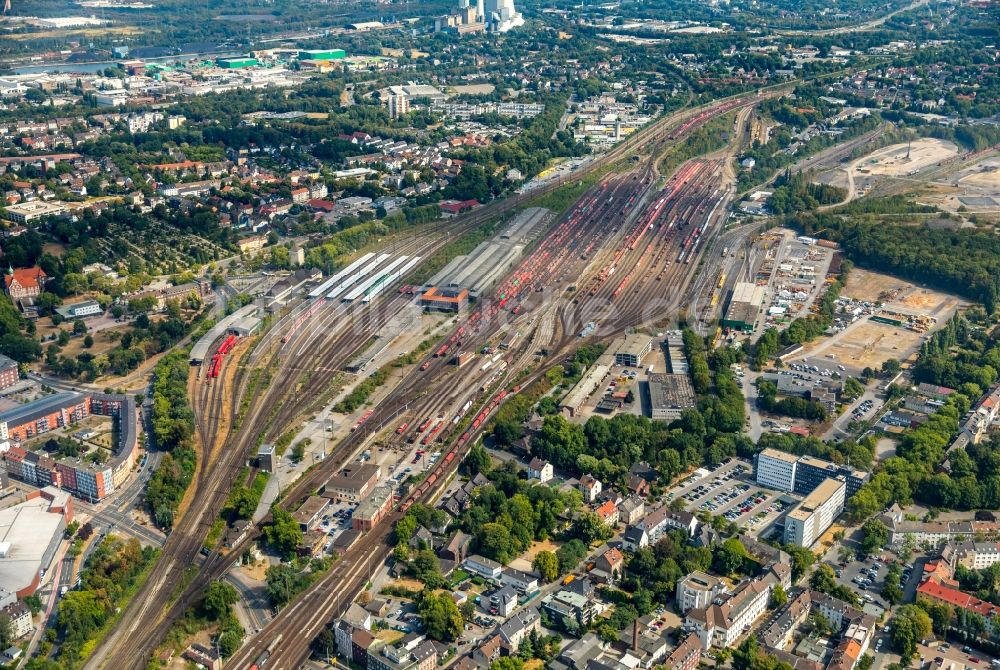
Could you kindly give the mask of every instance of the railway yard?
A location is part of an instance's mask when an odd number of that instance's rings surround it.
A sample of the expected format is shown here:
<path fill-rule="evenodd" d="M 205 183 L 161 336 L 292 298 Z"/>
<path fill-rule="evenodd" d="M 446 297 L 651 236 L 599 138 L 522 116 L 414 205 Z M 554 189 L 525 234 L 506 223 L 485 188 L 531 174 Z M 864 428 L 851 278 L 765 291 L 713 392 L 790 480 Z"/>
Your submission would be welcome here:
<path fill-rule="evenodd" d="M 388 555 L 393 523 L 411 503 L 434 500 L 497 408 L 584 340 L 612 337 L 634 327 L 668 320 L 687 299 L 703 253 L 722 228 L 733 193 L 721 157 L 688 160 L 672 175 L 658 175 L 656 157 L 705 122 L 727 112 L 754 105 L 752 98 L 731 100 L 664 118 L 591 163 L 574 177 L 605 171 L 563 215 L 553 219 L 545 210 L 527 210 L 464 266 L 454 261 L 423 287 L 462 285 L 475 298 L 457 316 L 424 316 L 418 327 L 445 332 L 421 359 L 400 369 L 377 404 L 344 417 L 356 429 L 349 432 L 282 494 L 280 505 L 292 511 L 331 476 L 375 444 L 402 451 L 415 444 L 428 454 L 427 470 L 413 488 L 394 491 L 396 503 L 308 589 L 245 643 L 227 665 L 247 668 L 266 650 L 271 667 L 291 669 L 307 658 L 311 639 L 350 602 L 367 580 L 373 564 Z M 352 384 L 349 362 L 376 360 L 363 355 L 398 316 L 412 307 L 422 291 L 400 290 L 410 269 L 442 248 L 448 240 L 432 231 L 383 251 L 372 251 L 315 286 L 304 299 L 275 316 L 262 334 L 249 338 L 220 337 L 208 350 L 212 355 L 192 367 L 190 382 L 200 452 L 195 480 L 155 571 L 85 667 L 142 668 L 174 622 L 204 587 L 230 570 L 232 559 L 259 536 L 256 526 L 226 552 L 217 546 L 208 551 L 196 576 L 184 579 L 185 572 L 196 560 L 230 490 L 260 442 L 273 442 L 330 404 L 342 386 Z M 452 220 L 451 237 L 523 208 L 532 199 L 561 185 L 555 182 L 530 193 L 495 202 Z"/>

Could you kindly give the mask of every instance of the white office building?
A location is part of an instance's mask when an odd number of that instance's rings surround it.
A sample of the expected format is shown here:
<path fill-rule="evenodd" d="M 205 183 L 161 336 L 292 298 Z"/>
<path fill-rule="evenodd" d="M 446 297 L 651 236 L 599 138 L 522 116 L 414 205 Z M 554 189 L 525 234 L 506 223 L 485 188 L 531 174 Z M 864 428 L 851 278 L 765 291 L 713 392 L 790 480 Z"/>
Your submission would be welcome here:
<path fill-rule="evenodd" d="M 758 485 L 781 491 L 790 492 L 794 490 L 798 457 L 778 450 L 768 448 L 758 454 L 756 464 L 756 481 Z"/>
<path fill-rule="evenodd" d="M 808 548 L 828 529 L 843 510 L 846 494 L 846 482 L 842 479 L 827 478 L 786 516 L 784 542 Z"/>

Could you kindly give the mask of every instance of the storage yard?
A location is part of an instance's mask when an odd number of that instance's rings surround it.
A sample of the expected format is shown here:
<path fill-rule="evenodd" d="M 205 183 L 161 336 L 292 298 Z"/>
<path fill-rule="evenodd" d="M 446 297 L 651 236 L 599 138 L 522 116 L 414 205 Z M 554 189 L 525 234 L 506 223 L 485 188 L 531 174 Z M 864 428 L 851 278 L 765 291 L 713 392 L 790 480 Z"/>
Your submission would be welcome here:
<path fill-rule="evenodd" d="M 888 358 L 904 360 L 918 349 L 928 333 L 943 327 L 963 302 L 957 297 L 917 286 L 890 276 L 854 268 L 841 295 L 841 303 L 847 312 L 838 321 L 840 331 L 807 345 L 792 360 L 821 357 L 847 368 L 848 372 L 855 374 L 866 367 L 878 368 Z"/>

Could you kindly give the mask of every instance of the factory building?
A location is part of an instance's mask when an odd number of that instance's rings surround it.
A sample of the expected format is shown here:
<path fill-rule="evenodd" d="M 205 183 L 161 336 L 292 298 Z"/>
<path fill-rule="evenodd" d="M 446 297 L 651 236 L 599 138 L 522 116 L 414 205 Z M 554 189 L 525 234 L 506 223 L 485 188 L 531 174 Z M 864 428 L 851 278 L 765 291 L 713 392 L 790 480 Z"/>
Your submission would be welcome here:
<path fill-rule="evenodd" d="M 459 311 L 466 301 L 476 301 L 496 285 L 519 260 L 525 247 L 550 219 L 553 212 L 543 208 L 527 208 L 514 217 L 498 237 L 480 244 L 470 254 L 456 257 L 426 283 L 421 302 L 426 308 L 442 311 Z"/>
<path fill-rule="evenodd" d="M 812 546 L 832 524 L 844 509 L 846 485 L 843 479 L 827 478 L 819 486 L 786 515 L 784 542 L 807 548 Z"/>
<path fill-rule="evenodd" d="M 626 335 L 625 341 L 615 354 L 615 365 L 637 367 L 641 367 L 643 358 L 652 351 L 653 338 L 636 333 Z"/>
<path fill-rule="evenodd" d="M 301 61 L 323 61 L 344 59 L 347 53 L 341 49 L 327 49 L 325 50 L 300 50 L 298 53 L 298 59 Z"/>
<path fill-rule="evenodd" d="M 27 494 L 26 501 L 0 511 L 0 582 L 4 590 L 22 598 L 32 595 L 38 587 L 41 579 L 41 571 L 49 567 L 62 540 L 65 527 L 73 518 L 72 500 L 69 495 L 56 489 L 49 487 Z"/>
<path fill-rule="evenodd" d="M 685 374 L 673 374 L 651 373 L 648 378 L 648 387 L 650 399 L 651 417 L 654 420 L 673 421 L 681 418 L 682 410 L 695 408 L 697 404 L 696 396 L 690 378 Z"/>
<path fill-rule="evenodd" d="M 748 332 L 753 330 L 755 322 L 759 315 L 764 301 L 765 293 L 765 287 L 748 282 L 741 282 L 736 284 L 729 306 L 721 323 L 722 327 Z"/>
<path fill-rule="evenodd" d="M 217 67 L 224 69 L 238 69 L 255 66 L 259 65 L 259 61 L 255 58 L 249 57 L 237 57 L 235 58 L 220 58 L 216 60 Z"/>

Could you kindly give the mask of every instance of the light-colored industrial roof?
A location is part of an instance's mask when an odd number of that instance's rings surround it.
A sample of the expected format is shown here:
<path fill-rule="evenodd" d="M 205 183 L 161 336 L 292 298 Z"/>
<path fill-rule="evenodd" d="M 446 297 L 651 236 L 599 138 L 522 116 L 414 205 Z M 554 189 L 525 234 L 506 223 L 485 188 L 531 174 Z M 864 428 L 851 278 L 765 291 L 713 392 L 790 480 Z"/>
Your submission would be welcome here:
<path fill-rule="evenodd" d="M 626 335 L 625 340 L 621 347 L 618 349 L 617 353 L 639 357 L 645 354 L 650 346 L 653 338 L 647 335 L 634 333 Z"/>
<path fill-rule="evenodd" d="M 61 514 L 49 511 L 51 504 L 46 498 L 39 497 L 0 511 L 0 543 L 9 543 L 9 548 L 6 553 L 0 560 L 0 583 L 5 588 L 16 593 L 30 586 L 41 568 L 43 559 L 54 537 L 62 532 L 64 518 Z"/>
<path fill-rule="evenodd" d="M 764 302 L 765 288 L 749 282 L 740 282 L 735 285 L 731 303 L 748 303 L 758 307 Z"/>

